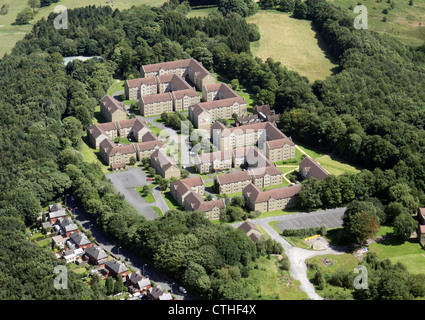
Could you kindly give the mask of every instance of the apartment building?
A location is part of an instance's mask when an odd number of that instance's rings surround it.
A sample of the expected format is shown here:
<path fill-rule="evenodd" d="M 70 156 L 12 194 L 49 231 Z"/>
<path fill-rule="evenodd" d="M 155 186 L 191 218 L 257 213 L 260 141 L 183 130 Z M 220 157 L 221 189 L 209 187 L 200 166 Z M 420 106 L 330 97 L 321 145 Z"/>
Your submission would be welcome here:
<path fill-rule="evenodd" d="M 131 157 L 137 158 L 137 152 L 136 148 L 134 144 L 124 145 L 116 145 L 112 140 L 108 139 L 104 139 L 100 144 L 100 155 L 108 165 L 127 163 L 131 162 L 130 161 Z"/>
<path fill-rule="evenodd" d="M 141 96 L 146 95 L 152 95 L 158 93 L 158 80 L 154 76 L 149 78 L 141 78 L 126 80 L 124 86 L 125 95 L 127 100 L 135 100 L 140 99 Z"/>
<path fill-rule="evenodd" d="M 205 187 L 203 181 L 201 177 L 197 176 L 198 177 L 193 177 L 174 181 L 170 183 L 170 191 L 175 200 L 182 206 L 184 205 L 184 201 L 186 196 L 193 192 L 197 193 L 198 195 L 202 196 L 204 195 Z"/>
<path fill-rule="evenodd" d="M 328 174 L 329 176 L 329 172 L 325 169 L 318 163 L 314 160 L 311 157 L 307 156 L 299 163 L 299 172 L 303 178 L 304 179 L 314 178 L 318 180 L 323 180 Z"/>
<path fill-rule="evenodd" d="M 261 123 L 257 123 L 230 128 L 226 128 L 221 122 L 215 122 L 211 127 L 211 138 L 214 145 L 221 150 L 257 145 L 259 149 L 263 151 L 267 158 L 274 162 L 295 158 L 295 145 L 292 140 L 280 131 L 276 126 L 269 122 Z"/>
<path fill-rule="evenodd" d="M 207 130 L 209 132 L 212 124 L 218 119 L 228 119 L 232 118 L 232 114 L 236 114 L 238 117 L 247 115 L 247 104 L 245 100 L 241 97 L 237 96 L 237 97 L 219 100 L 216 100 L 198 103 L 189 107 L 189 118 L 193 124 L 195 128 Z"/>
<path fill-rule="evenodd" d="M 169 179 L 173 177 L 179 179 L 181 176 L 181 171 L 179 167 L 173 158 L 172 158 L 166 154 L 166 151 L 163 147 L 154 151 L 150 156 L 150 161 L 152 166 L 160 176 L 166 179 Z"/>
<path fill-rule="evenodd" d="M 215 183 L 218 187 L 218 194 L 231 194 L 241 192 L 247 185 L 251 183 L 251 178 L 248 171 L 239 171 L 241 172 L 228 173 L 223 175 L 219 175 L 215 177 Z"/>
<path fill-rule="evenodd" d="M 263 168 L 269 166 L 274 166 L 273 162 L 268 159 L 256 146 L 249 146 L 247 147 L 237 148 L 232 150 L 232 163 L 234 168 L 244 167 L 245 168 Z"/>
<path fill-rule="evenodd" d="M 105 95 L 100 101 L 100 112 L 103 118 L 108 122 L 112 122 L 125 120 L 127 119 L 127 115 L 125 110 L 123 104 L 112 97 L 108 95 Z"/>
<path fill-rule="evenodd" d="M 277 185 L 281 185 L 283 182 L 283 173 L 277 167 L 273 166 L 265 166 L 267 167 L 253 168 L 248 170 L 249 175 L 253 184 L 260 188 L 264 188 Z"/>
<path fill-rule="evenodd" d="M 283 182 L 283 173 L 279 169 L 274 166 L 268 166 L 264 167 L 255 168 L 244 171 L 232 173 L 228 173 L 223 175 L 219 175 L 215 177 L 215 184 L 218 188 L 218 194 L 231 194 L 235 193 L 242 192 L 245 187 L 251 183 L 255 185 L 259 188 L 264 188 L 277 185 L 281 185 Z"/>
<path fill-rule="evenodd" d="M 170 92 L 163 93 L 152 95 L 141 96 L 139 103 L 140 111 L 141 115 L 146 116 L 151 116 L 160 114 L 164 112 L 169 113 L 173 111 L 173 98 Z"/>
<path fill-rule="evenodd" d="M 209 153 L 204 153 L 195 157 L 195 167 L 198 173 L 206 173 L 213 172 L 217 170 L 224 170 L 232 168 L 232 154 L 230 150 L 225 150 Z"/>
<path fill-rule="evenodd" d="M 194 85 L 198 90 L 202 90 L 203 86 L 209 84 L 215 83 L 216 81 L 215 77 L 211 75 L 211 74 L 201 63 L 194 59 L 184 59 L 182 60 L 172 61 L 160 63 L 145 65 L 141 67 L 141 77 L 152 77 L 164 75 L 175 74 L 187 79 L 194 84 Z"/>
<path fill-rule="evenodd" d="M 217 100 L 221 100 L 231 98 L 235 98 L 239 97 L 237 93 L 233 90 L 232 90 L 230 86 L 224 83 L 215 83 L 211 84 L 208 84 L 203 86 L 202 91 L 202 95 L 203 99 L 202 99 L 204 102 Z"/>
<path fill-rule="evenodd" d="M 262 212 L 267 212 L 277 210 L 282 210 L 286 208 L 294 207 L 296 204 L 296 198 L 301 188 L 299 184 L 281 188 L 278 188 L 266 191 L 263 191 L 258 187 L 251 183 L 243 189 L 243 196 L 244 196 L 246 205 L 252 210 Z"/>
<path fill-rule="evenodd" d="M 220 209 L 225 207 L 225 203 L 224 199 L 219 199 L 211 201 L 204 201 L 200 195 L 195 192 L 191 192 L 184 198 L 184 207 L 186 211 L 201 211 L 205 213 L 205 218 L 211 220 L 218 220 L 220 217 Z"/>

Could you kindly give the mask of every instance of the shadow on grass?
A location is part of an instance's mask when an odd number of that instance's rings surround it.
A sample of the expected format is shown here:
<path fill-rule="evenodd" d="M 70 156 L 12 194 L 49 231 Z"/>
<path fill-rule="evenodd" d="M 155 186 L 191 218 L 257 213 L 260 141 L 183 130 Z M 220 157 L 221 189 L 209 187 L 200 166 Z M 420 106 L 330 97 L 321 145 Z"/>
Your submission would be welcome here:
<path fill-rule="evenodd" d="M 343 227 L 339 228 L 338 228 L 327 230 L 326 235 L 327 240 L 329 241 L 330 245 L 335 246 L 346 246 L 351 245 L 351 243 Z"/>

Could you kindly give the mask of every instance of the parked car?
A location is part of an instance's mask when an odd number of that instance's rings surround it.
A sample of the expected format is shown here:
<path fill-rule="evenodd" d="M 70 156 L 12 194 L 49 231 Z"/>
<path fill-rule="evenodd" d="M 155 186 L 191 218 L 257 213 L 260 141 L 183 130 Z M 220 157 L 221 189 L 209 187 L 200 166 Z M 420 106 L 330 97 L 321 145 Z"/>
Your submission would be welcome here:
<path fill-rule="evenodd" d="M 187 292 L 187 291 L 184 287 L 180 286 L 179 289 L 180 292 L 184 294 L 188 293 Z"/>
<path fill-rule="evenodd" d="M 147 178 L 147 181 L 152 181 L 152 178 Z"/>

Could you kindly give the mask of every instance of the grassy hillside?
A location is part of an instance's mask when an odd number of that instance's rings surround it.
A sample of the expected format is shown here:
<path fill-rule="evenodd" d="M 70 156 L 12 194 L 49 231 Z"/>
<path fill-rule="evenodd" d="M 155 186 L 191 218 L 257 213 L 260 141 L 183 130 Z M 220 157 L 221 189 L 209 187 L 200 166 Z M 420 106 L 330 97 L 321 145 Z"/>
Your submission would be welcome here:
<path fill-rule="evenodd" d="M 27 6 L 28 0 L 0 0 L 0 6 L 5 3 L 9 3 L 8 15 L 0 15 L 0 57 L 3 57 L 4 54 L 10 52 L 15 45 L 16 42 L 22 39 L 26 33 L 30 32 L 32 28 L 32 24 L 17 26 L 12 25 L 16 18 L 17 14 Z M 60 0 L 59 2 L 48 7 L 40 8 L 37 13 L 34 20 L 35 21 L 47 16 L 53 11 L 55 6 L 60 5 L 66 6 L 69 9 L 91 5 L 101 6 L 108 5 L 113 8 L 124 9 L 130 8 L 134 5 L 138 5 L 145 4 L 153 6 L 158 6 L 163 4 L 165 0 L 115 0 L 111 1 L 107 0 Z"/>
<path fill-rule="evenodd" d="M 407 45 L 422 45 L 425 40 L 425 0 L 413 0 L 413 6 L 409 5 L 409 0 L 397 1 L 392 1 L 396 5 L 391 10 L 391 5 L 384 0 L 378 3 L 376 0 L 365 0 L 360 2 L 368 9 L 368 28 L 396 39 Z M 358 4 L 359 0 L 328 0 L 349 12 L 353 12 L 353 8 Z M 384 15 L 383 10 L 388 8 L 388 13 Z M 382 20 L 386 16 L 386 23 Z M 357 15 L 352 13 L 354 18 Z"/>
<path fill-rule="evenodd" d="M 260 40 L 252 44 L 251 49 L 254 55 L 259 57 L 264 60 L 271 56 L 275 61 L 279 61 L 289 69 L 296 71 L 302 75 L 308 77 L 310 81 L 324 79 L 332 74 L 332 70 L 335 66 L 327 55 L 324 43 L 312 28 L 311 21 L 292 19 L 290 15 L 276 11 L 261 11 L 256 14 L 247 18 L 247 22 L 257 24 L 260 30 L 261 36 Z"/>

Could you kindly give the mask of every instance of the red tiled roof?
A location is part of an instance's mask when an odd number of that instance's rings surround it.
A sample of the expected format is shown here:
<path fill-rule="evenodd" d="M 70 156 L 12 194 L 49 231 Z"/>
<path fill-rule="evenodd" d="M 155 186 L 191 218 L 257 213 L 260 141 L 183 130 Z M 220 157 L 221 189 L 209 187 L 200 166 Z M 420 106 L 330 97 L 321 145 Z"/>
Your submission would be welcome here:
<path fill-rule="evenodd" d="M 137 87 L 141 87 L 142 84 L 147 85 L 156 85 L 157 83 L 155 78 L 153 77 L 147 77 L 143 78 L 131 79 L 126 81 L 126 85 L 130 88 Z"/>
<path fill-rule="evenodd" d="M 267 167 L 262 167 L 251 169 L 249 169 L 249 172 L 252 177 L 257 178 L 265 176 L 267 174 L 271 176 L 278 175 L 283 175 L 282 171 L 280 171 L 277 167 L 273 166 L 265 166 Z"/>
<path fill-rule="evenodd" d="M 315 161 L 311 158 L 307 156 L 300 162 L 299 167 L 301 168 L 305 168 L 310 175 L 318 180 L 321 180 L 325 178 L 329 173 L 321 166 Z"/>
<path fill-rule="evenodd" d="M 192 89 L 186 89 L 182 90 L 179 90 L 171 92 L 174 94 L 174 95 L 176 99 L 180 99 L 184 97 L 185 96 L 194 97 L 199 96 L 198 92 L 196 90 Z"/>
<path fill-rule="evenodd" d="M 223 185 L 231 183 L 235 183 L 237 182 L 251 180 L 250 175 L 249 177 L 248 171 L 239 171 L 241 172 L 228 173 L 221 175 L 216 176 L 216 178 L 220 185 Z"/>
<path fill-rule="evenodd" d="M 161 102 L 166 101 L 172 101 L 172 96 L 170 92 L 165 92 L 167 93 L 162 93 L 151 95 L 145 95 L 141 97 L 142 100 L 144 104 L 148 104 Z"/>
<path fill-rule="evenodd" d="M 251 183 L 243 189 L 243 194 L 248 196 L 254 203 L 258 203 L 265 202 L 272 198 L 275 199 L 281 199 L 290 198 L 298 194 L 302 186 L 299 184 L 282 188 L 278 188 L 266 191 L 262 191 L 258 187 Z"/>
<path fill-rule="evenodd" d="M 191 107 L 194 114 L 198 115 L 202 113 L 202 111 L 205 111 L 213 109 L 231 106 L 236 102 L 240 104 L 246 104 L 246 101 L 241 97 L 238 96 L 233 98 L 222 99 L 204 102 L 198 103 L 194 105 Z"/>
<path fill-rule="evenodd" d="M 155 149 L 157 147 L 159 148 L 163 146 L 163 143 L 159 140 L 151 140 L 153 141 L 149 141 L 138 143 L 138 147 L 140 151 L 144 151 L 151 150 Z"/>
<path fill-rule="evenodd" d="M 185 197 L 185 203 L 187 203 L 193 211 L 195 211 L 199 210 L 205 212 L 211 211 L 214 207 L 222 208 L 225 204 L 224 199 L 220 199 L 211 201 L 204 201 L 201 196 L 194 192 L 191 192 L 190 194 Z"/>
<path fill-rule="evenodd" d="M 123 104 L 112 97 L 108 95 L 105 95 L 100 101 L 108 111 L 112 114 L 118 110 L 124 111 L 125 112 L 123 108 Z"/>

